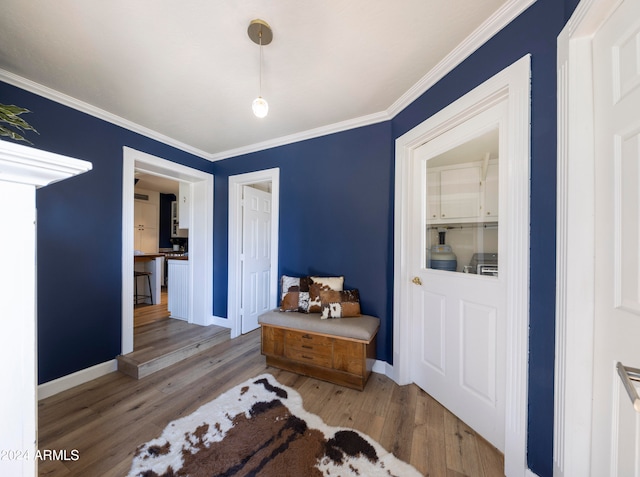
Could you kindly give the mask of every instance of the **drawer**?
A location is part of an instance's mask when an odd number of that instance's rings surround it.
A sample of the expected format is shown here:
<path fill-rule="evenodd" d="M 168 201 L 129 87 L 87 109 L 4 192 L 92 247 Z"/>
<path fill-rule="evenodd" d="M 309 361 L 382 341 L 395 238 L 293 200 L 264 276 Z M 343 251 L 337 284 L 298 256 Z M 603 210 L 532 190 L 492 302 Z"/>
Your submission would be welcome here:
<path fill-rule="evenodd" d="M 285 334 L 285 349 L 293 349 L 304 352 L 322 355 L 330 358 L 332 354 L 333 343 L 333 339 L 329 337 L 316 335 L 312 333 L 292 331 L 288 330 Z"/>
<path fill-rule="evenodd" d="M 285 357 L 302 363 L 311 364 L 322 367 L 330 368 L 332 363 L 332 359 L 331 355 L 322 354 L 314 353 L 309 351 L 297 349 L 289 347 L 285 347 Z"/>

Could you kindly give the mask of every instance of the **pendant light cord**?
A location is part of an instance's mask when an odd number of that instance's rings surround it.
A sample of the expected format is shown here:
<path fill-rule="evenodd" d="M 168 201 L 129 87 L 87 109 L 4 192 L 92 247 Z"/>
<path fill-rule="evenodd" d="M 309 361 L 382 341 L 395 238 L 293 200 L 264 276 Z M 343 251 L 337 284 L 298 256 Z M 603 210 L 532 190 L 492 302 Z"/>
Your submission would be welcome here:
<path fill-rule="evenodd" d="M 259 96 L 261 97 L 262 74 L 263 51 L 262 48 L 262 29 L 260 29 L 259 34 L 259 45 L 260 55 L 259 60 L 260 58 L 259 71 Z"/>

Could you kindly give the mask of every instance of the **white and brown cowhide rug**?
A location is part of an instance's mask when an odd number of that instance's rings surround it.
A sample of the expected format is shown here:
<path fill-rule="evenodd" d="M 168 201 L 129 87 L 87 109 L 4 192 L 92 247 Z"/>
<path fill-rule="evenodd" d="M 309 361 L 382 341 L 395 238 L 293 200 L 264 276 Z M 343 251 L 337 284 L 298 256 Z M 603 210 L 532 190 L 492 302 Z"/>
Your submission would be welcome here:
<path fill-rule="evenodd" d="M 169 423 L 160 437 L 140 446 L 134 457 L 129 477 L 184 476 L 198 477 L 227 476 L 267 476 L 282 477 L 359 476 L 364 477 L 387 476 L 421 476 L 411 465 L 401 461 L 363 433 L 350 429 L 327 426 L 319 417 L 305 411 L 302 406 L 302 398 L 296 391 L 277 382 L 273 376 L 264 374 L 239 385 L 206 404 L 190 415 Z"/>

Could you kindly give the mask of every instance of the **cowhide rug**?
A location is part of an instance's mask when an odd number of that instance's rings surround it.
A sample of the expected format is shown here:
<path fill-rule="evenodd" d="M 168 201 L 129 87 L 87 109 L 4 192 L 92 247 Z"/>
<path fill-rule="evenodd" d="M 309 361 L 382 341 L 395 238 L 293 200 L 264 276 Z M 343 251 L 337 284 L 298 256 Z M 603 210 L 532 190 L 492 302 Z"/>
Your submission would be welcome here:
<path fill-rule="evenodd" d="M 276 477 L 353 476 L 369 477 L 380 476 L 421 476 L 412 466 L 399 460 L 366 435 L 354 430 L 327 426 L 319 417 L 303 410 L 301 396 L 294 390 L 278 383 L 272 375 L 264 374 L 239 385 L 206 404 L 190 415 L 169 423 L 160 437 L 140 446 L 135 454 L 129 476 L 189 476 L 193 477 L 232 476 L 272 476 Z"/>

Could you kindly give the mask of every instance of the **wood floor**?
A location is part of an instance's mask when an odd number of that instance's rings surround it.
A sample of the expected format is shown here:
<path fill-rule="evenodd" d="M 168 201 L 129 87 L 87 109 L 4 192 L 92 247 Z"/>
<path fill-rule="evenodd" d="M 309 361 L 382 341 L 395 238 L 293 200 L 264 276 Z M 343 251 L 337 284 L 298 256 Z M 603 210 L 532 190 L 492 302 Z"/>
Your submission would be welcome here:
<path fill-rule="evenodd" d="M 266 367 L 264 357 L 260 355 L 260 332 L 256 331 L 217 346 L 144 378 L 137 380 L 117 372 L 102 377 L 39 402 L 39 449 L 78 451 L 78 460 L 40 462 L 39 476 L 121 476 L 127 474 L 136 447 L 160 434 L 168 422 L 188 414 L 228 389 L 260 373 L 271 372 L 281 383 L 296 389 L 302 396 L 306 410 L 319 415 L 328 425 L 350 427 L 365 432 L 398 457 L 413 464 L 420 472 L 432 477 L 488 477 L 503 476 L 503 455 L 415 385 L 399 386 L 383 375 L 373 373 L 365 389 L 361 392 Z"/>
<path fill-rule="evenodd" d="M 162 287 L 160 303 L 155 305 L 147 304 L 139 304 L 134 306 L 134 328 L 151 323 L 169 317 L 170 315 L 167 307 L 168 303 L 168 293 L 166 287 Z"/>

